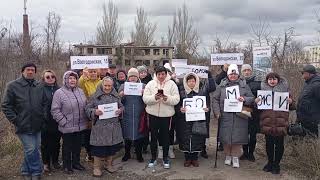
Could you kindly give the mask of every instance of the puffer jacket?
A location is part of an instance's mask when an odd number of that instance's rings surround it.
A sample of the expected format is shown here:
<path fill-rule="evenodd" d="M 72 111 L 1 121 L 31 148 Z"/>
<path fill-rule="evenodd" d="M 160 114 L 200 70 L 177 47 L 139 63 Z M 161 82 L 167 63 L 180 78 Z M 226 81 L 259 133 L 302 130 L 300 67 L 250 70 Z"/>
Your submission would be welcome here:
<path fill-rule="evenodd" d="M 82 89 L 78 87 L 71 88 L 68 83 L 68 79 L 71 74 L 74 74 L 78 80 L 78 75 L 72 71 L 67 71 L 63 77 L 63 86 L 55 92 L 53 97 L 51 109 L 51 113 L 53 117 L 58 123 L 58 128 L 60 132 L 64 133 L 68 133 L 79 132 L 88 128 L 88 120 L 85 114 L 84 110 L 86 103 L 86 97 Z"/>
<path fill-rule="evenodd" d="M 277 136 L 283 136 L 287 134 L 287 129 L 289 124 L 288 119 L 289 121 L 289 112 L 280 111 L 268 110 L 262 110 L 260 116 L 260 123 L 261 133 L 268 135 Z M 267 82 L 262 80 L 261 85 L 261 90 L 270 90 L 274 93 L 275 92 L 289 92 L 289 86 L 287 82 L 284 78 L 281 78 L 277 85 L 274 87 L 269 86 Z"/>
<path fill-rule="evenodd" d="M 85 77 L 82 75 L 79 79 L 79 86 L 84 92 L 84 93 L 86 96 L 88 98 L 93 95 L 96 91 L 97 88 L 99 84 L 101 84 L 102 79 L 101 81 L 99 78 L 95 80 L 90 79 L 86 77 Z"/>
<path fill-rule="evenodd" d="M 43 127 L 48 116 L 47 117 L 48 107 L 50 110 L 49 104 L 44 91 L 41 87 L 39 82 L 35 80 L 27 80 L 22 76 L 15 80 L 8 83 L 4 92 L 4 96 L 2 102 L 2 110 L 8 120 L 13 123 L 16 129 L 16 134 L 25 133 L 35 133 L 40 132 Z"/>
<path fill-rule="evenodd" d="M 176 84 L 171 79 L 170 81 L 171 77 L 168 73 L 167 76 L 164 82 L 160 83 L 156 76 L 155 76 L 153 80 L 148 83 L 145 87 L 144 93 L 143 96 L 143 100 L 146 105 L 146 111 L 147 113 L 157 117 L 172 117 L 175 113 L 175 111 L 174 106 L 178 104 L 180 100 L 180 98 L 178 88 Z M 158 93 L 158 89 L 163 89 L 163 93 L 168 97 L 167 101 L 163 101 L 162 99 L 156 100 L 154 96 Z"/>
<path fill-rule="evenodd" d="M 115 117 L 107 119 L 99 119 L 99 117 L 95 115 L 95 111 L 98 107 L 98 105 L 108 104 L 113 103 L 118 103 L 118 109 L 123 108 L 120 97 L 114 88 L 113 87 L 112 91 L 108 94 L 103 91 L 102 83 L 97 89 L 97 90 L 90 100 L 85 109 L 86 109 L 86 113 L 89 118 L 93 121 L 93 124 L 90 137 L 90 144 L 94 146 L 110 146 L 118 144 L 122 142 L 123 141 L 121 125 L 118 117 Z"/>
<path fill-rule="evenodd" d="M 210 92 L 215 90 L 215 83 L 213 79 L 212 78 L 208 79 L 208 83 L 204 84 L 201 88 L 199 87 L 200 81 L 199 77 L 195 74 L 193 73 L 189 73 L 184 76 L 183 82 L 184 83 L 179 86 L 180 100 L 179 104 L 176 106 L 177 118 L 177 122 L 176 128 L 177 134 L 177 138 L 179 142 L 179 147 L 181 151 L 186 152 L 192 153 L 193 152 L 200 152 L 203 148 L 206 136 L 204 135 L 193 134 L 192 132 L 192 128 L 195 122 L 187 122 L 185 119 L 185 113 L 181 113 L 180 109 L 183 105 L 183 99 L 186 98 L 191 98 L 194 96 L 207 96 Z M 187 82 L 186 78 L 191 74 L 195 76 L 196 78 L 196 83 L 195 88 L 191 89 L 187 86 Z M 205 113 L 208 114 L 209 112 Z"/>
<path fill-rule="evenodd" d="M 315 76 L 305 82 L 305 83 L 299 97 L 297 107 L 297 117 L 300 122 L 307 124 L 309 123 L 315 125 L 320 123 L 320 77 L 319 75 L 315 75 Z"/>

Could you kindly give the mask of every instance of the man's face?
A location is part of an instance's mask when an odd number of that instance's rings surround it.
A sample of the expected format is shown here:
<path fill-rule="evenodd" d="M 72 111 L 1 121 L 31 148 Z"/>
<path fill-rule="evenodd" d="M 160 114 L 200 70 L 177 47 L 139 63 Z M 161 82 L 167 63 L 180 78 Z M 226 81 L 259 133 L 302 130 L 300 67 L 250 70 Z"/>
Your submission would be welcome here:
<path fill-rule="evenodd" d="M 156 74 L 157 78 L 160 82 L 164 82 L 165 78 L 166 80 L 167 73 L 164 71 L 160 72 L 159 72 Z"/>
<path fill-rule="evenodd" d="M 110 68 L 109 67 L 108 72 L 111 76 L 115 76 L 116 72 L 116 68 Z"/>
<path fill-rule="evenodd" d="M 302 72 L 302 76 L 304 80 L 309 80 L 311 76 L 311 74 L 307 72 Z"/>
<path fill-rule="evenodd" d="M 28 79 L 34 79 L 35 73 L 36 75 L 36 71 L 35 67 L 26 67 L 22 73 L 25 78 Z"/>
<path fill-rule="evenodd" d="M 100 76 L 101 78 L 105 77 L 107 72 L 108 72 L 108 68 L 101 68 L 100 71 Z"/>
<path fill-rule="evenodd" d="M 250 77 L 252 75 L 252 71 L 250 69 L 246 69 L 242 71 L 243 76 L 246 77 Z"/>

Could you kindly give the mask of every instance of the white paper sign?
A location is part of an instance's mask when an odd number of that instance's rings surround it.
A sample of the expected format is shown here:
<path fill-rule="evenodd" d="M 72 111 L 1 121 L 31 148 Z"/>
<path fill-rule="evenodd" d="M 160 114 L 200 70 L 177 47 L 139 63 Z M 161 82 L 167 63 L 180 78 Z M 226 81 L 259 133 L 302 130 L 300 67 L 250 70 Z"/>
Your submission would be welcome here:
<path fill-rule="evenodd" d="M 233 64 L 242 65 L 244 60 L 244 54 L 242 53 L 224 53 L 222 54 L 211 54 L 211 65 L 216 65 Z"/>
<path fill-rule="evenodd" d="M 181 66 L 186 66 L 187 64 L 187 59 L 172 59 L 172 67 Z"/>
<path fill-rule="evenodd" d="M 124 88 L 124 93 L 125 95 L 129 95 L 142 96 L 143 83 L 142 85 L 142 83 L 126 82 L 125 81 Z"/>
<path fill-rule="evenodd" d="M 224 102 L 224 112 L 241 112 L 243 107 L 243 102 L 241 102 L 236 99 L 225 99 Z"/>
<path fill-rule="evenodd" d="M 182 78 L 187 74 L 191 72 L 192 72 L 198 75 L 200 79 L 201 78 L 208 78 L 208 73 L 206 72 L 210 69 L 206 66 L 200 66 L 192 65 L 188 65 L 186 66 L 176 66 L 175 68 L 175 72 L 178 78 Z"/>
<path fill-rule="evenodd" d="M 274 103 L 273 110 L 276 111 L 284 111 L 288 112 L 289 110 L 289 101 L 288 103 L 289 96 L 289 92 L 275 92 L 274 95 Z"/>
<path fill-rule="evenodd" d="M 253 56 L 253 67 L 255 74 L 264 73 L 264 74 L 270 72 L 271 72 L 272 64 L 272 59 L 271 48 L 270 46 L 266 46 L 264 47 L 253 47 L 253 52 L 252 50 Z"/>
<path fill-rule="evenodd" d="M 70 56 L 71 69 L 82 69 L 86 68 L 93 69 L 104 68 L 108 68 L 108 56 Z"/>
<path fill-rule="evenodd" d="M 98 119 L 107 119 L 115 117 L 118 117 L 115 112 L 116 112 L 117 109 L 118 111 L 118 103 L 112 103 L 108 104 L 98 105 L 98 109 L 102 111 L 104 113 L 98 117 L 100 118 Z"/>
<path fill-rule="evenodd" d="M 186 113 L 185 111 L 186 117 L 186 121 L 193 121 L 206 120 L 205 113 L 206 112 L 202 109 L 207 107 L 206 104 L 206 97 L 204 96 L 195 96 L 192 98 L 187 98 L 183 99 L 183 107 L 187 108 L 186 109 Z"/>
<path fill-rule="evenodd" d="M 237 84 L 236 86 L 226 87 L 226 99 L 238 99 L 240 96 L 239 86 Z"/>
<path fill-rule="evenodd" d="M 257 98 L 260 98 L 260 102 L 258 103 L 257 104 L 258 109 L 273 109 L 273 98 L 272 91 L 270 91 L 258 90 L 257 93 Z"/>

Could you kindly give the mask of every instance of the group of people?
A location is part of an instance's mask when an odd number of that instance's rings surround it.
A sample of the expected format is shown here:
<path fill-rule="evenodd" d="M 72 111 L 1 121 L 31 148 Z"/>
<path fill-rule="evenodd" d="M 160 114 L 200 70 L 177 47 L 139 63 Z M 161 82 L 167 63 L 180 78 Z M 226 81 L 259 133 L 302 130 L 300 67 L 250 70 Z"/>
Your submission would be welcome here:
<path fill-rule="evenodd" d="M 62 87 L 58 86 L 57 77 L 53 70 L 45 70 L 41 76 L 41 81 L 34 80 L 37 70 L 36 64 L 28 63 L 21 68 L 21 77 L 8 83 L 2 101 L 2 110 L 7 118 L 16 128 L 16 133 L 22 143 L 24 152 L 24 159 L 21 169 L 22 176 L 27 179 L 40 179 L 43 170 L 48 171 L 61 168 L 59 161 L 60 141 L 62 137 L 62 153 L 63 169 L 65 173 L 70 174 L 77 170 L 82 171 L 86 169 L 80 162 L 81 146 L 85 147 L 87 154 L 86 161 L 93 161 L 93 176 L 102 177 L 102 168 L 111 173 L 116 172 L 117 168 L 113 166 L 113 157 L 124 146 L 125 151 L 122 161 L 128 161 L 131 157 L 131 149 L 133 145 L 138 163 L 144 162 L 143 153 L 150 144 L 151 158 L 146 166 L 153 169 L 157 164 L 157 160 L 161 157 L 164 169 L 170 169 L 170 158 L 174 158 L 173 145 L 179 143 L 179 148 L 185 155 L 184 167 L 199 166 L 198 155 L 208 158 L 206 151 L 206 140 L 209 136 L 210 110 L 219 121 L 218 140 L 223 146 L 225 157 L 224 164 L 239 169 L 241 160 L 255 161 L 254 152 L 256 144 L 256 135 L 259 131 L 265 135 L 268 161 L 262 170 L 276 174 L 280 173 L 280 164 L 284 151 L 284 138 L 287 134 L 289 112 L 269 110 L 257 110 L 257 104 L 262 100 L 257 97 L 257 90 L 268 90 L 274 92 L 290 92 L 289 85 L 285 78 L 274 72 L 268 73 L 263 81 L 256 80 L 252 68 L 249 64 L 242 65 L 240 73 L 237 65 L 233 64 L 222 66 L 222 72 L 214 78 L 208 70 L 208 79 L 200 79 L 196 73 L 188 73 L 182 78 L 177 78 L 169 64 L 155 68 L 153 78 L 145 66 L 132 67 L 127 72 L 123 70 L 117 70 L 115 65 L 110 64 L 109 68 L 95 69 L 71 70 L 64 73 Z M 309 135 L 318 136 L 318 127 L 320 116 L 320 94 L 318 90 L 320 86 L 320 78 L 313 65 L 306 65 L 301 72 L 305 82 L 303 89 L 298 100 L 297 107 L 291 96 L 287 99 L 291 109 L 296 109 L 298 120 Z M 183 100 L 196 96 L 205 96 L 207 105 L 203 109 L 206 118 L 201 121 L 186 121 L 186 113 L 188 109 L 183 105 Z M 240 94 L 237 100 L 243 103 L 243 111 L 239 113 L 225 111 L 226 88 L 238 85 Z M 142 89 L 141 96 L 125 94 L 125 82 L 142 83 Z M 110 118 L 101 118 L 104 112 L 98 106 L 115 103 L 117 107 L 114 116 Z M 211 92 L 214 98 L 212 104 L 210 96 Z"/>

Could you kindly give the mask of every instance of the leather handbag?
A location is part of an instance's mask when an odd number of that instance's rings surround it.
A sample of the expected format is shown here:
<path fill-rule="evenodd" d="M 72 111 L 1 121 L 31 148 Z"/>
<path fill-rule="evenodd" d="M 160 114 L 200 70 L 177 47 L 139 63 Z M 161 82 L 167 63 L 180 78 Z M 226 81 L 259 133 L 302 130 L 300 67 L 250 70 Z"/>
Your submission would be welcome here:
<path fill-rule="evenodd" d="M 305 132 L 303 127 L 302 127 L 301 123 L 292 123 L 294 124 L 290 124 L 288 127 L 288 135 L 291 136 L 304 136 Z"/>

